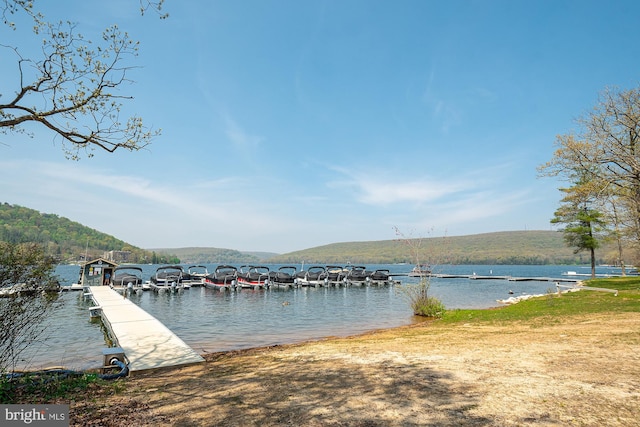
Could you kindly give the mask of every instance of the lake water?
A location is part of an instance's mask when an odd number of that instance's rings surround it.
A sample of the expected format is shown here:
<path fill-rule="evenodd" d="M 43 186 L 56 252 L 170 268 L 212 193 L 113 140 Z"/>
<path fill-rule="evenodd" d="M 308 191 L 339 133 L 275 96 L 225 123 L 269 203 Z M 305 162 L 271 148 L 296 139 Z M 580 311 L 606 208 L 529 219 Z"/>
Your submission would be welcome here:
<path fill-rule="evenodd" d="M 200 287 L 189 288 L 178 294 L 147 292 L 131 295 L 130 299 L 159 320 L 199 353 L 214 352 L 304 341 L 330 336 L 346 336 L 377 329 L 405 325 L 422 320 L 413 315 L 405 296 L 398 285 L 379 287 L 317 288 L 301 288 L 286 290 L 244 290 L 225 293 Z M 59 296 L 64 305 L 49 319 L 50 325 L 42 342 L 33 345 L 22 366 L 37 370 L 45 366 L 61 366 L 81 370 L 99 367 L 102 362 L 102 349 L 107 347 L 104 331 L 100 321 L 90 321 L 88 310 L 92 303 L 83 299 L 82 292 L 66 292 Z M 441 300 L 448 309 L 465 308 L 488 308 L 502 305 L 495 300 L 525 294 L 544 294 L 550 289 L 555 291 L 555 283 L 543 281 L 471 280 L 467 278 L 445 279 L 432 278 L 430 293 Z M 487 276 L 540 277 L 567 278 L 562 274 L 570 270 L 585 275 L 591 270 L 583 266 L 463 266 L 439 266 L 434 272 L 439 273 Z M 56 272 L 64 286 L 77 281 L 79 266 L 58 266 Z M 368 265 L 368 269 L 387 268 L 393 273 L 405 273 L 411 270 L 411 265 Z M 153 274 L 158 266 L 146 264 L 143 268 L 145 280 Z M 418 279 L 407 277 L 397 277 L 404 283 L 415 283 Z M 619 270 L 599 269 L 599 273 L 619 274 Z M 216 265 L 207 265 L 211 273 Z"/>

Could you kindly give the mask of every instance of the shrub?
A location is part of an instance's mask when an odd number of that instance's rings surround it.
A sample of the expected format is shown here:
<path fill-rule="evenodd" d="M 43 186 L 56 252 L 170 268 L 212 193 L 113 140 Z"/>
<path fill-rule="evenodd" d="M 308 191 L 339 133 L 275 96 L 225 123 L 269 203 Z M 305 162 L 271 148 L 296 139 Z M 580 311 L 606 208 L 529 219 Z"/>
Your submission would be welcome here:
<path fill-rule="evenodd" d="M 442 318 L 446 310 L 444 304 L 436 297 L 429 296 L 430 281 L 431 277 L 430 274 L 420 274 L 418 284 L 406 284 L 401 288 L 409 300 L 412 309 L 415 315 L 437 318 Z M 408 247 L 416 266 L 420 266 L 424 265 L 424 260 L 428 260 L 432 263 L 443 255 L 434 253 L 427 254 L 423 248 L 424 238 L 411 238 L 402 233 L 397 227 L 394 227 L 399 242 Z M 435 246 L 430 249 L 435 252 Z"/>
<path fill-rule="evenodd" d="M 410 305 L 415 315 L 436 318 L 442 318 L 446 310 L 444 304 L 437 298 L 429 295 L 430 282 L 429 277 L 423 276 L 417 284 L 406 284 L 401 288 L 409 300 Z"/>

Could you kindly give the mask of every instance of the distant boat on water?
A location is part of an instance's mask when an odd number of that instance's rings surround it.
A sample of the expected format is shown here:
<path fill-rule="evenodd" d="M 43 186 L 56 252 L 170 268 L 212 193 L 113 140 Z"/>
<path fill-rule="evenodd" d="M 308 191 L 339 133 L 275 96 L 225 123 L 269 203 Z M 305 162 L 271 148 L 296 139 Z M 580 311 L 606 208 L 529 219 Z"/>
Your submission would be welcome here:
<path fill-rule="evenodd" d="M 421 264 L 414 266 L 414 268 L 408 274 L 408 276 L 413 277 L 422 277 L 431 275 L 432 272 L 430 266 L 425 264 Z"/>

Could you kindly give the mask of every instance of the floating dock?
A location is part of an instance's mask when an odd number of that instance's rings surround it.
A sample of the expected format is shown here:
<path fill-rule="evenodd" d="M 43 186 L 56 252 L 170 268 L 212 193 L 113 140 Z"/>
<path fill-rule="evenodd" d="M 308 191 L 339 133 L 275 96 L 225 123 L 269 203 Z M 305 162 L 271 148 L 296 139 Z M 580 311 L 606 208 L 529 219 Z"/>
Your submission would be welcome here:
<path fill-rule="evenodd" d="M 118 346 L 123 349 L 131 373 L 153 369 L 204 362 L 203 358 L 158 320 L 154 317 L 116 291 L 107 286 L 92 286 L 87 288 L 96 306 L 89 309 L 96 313 L 99 313 L 112 338 Z"/>
<path fill-rule="evenodd" d="M 505 276 L 483 275 L 479 275 L 473 274 L 469 275 L 457 274 L 431 274 L 430 277 L 445 279 L 462 278 L 473 280 L 496 280 L 519 281 L 531 281 L 554 282 L 579 282 L 581 279 L 568 277 L 528 277 Z"/>

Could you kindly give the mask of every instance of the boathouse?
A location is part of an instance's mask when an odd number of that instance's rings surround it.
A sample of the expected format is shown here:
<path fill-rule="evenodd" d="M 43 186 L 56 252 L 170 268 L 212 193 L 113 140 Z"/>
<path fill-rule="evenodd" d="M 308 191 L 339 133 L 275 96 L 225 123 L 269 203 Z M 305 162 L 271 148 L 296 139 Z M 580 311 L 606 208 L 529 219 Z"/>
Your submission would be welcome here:
<path fill-rule="evenodd" d="M 118 265 L 115 263 L 102 258 L 98 258 L 81 264 L 78 283 L 83 286 L 100 286 L 108 283 L 108 282 L 113 276 L 114 269 Z"/>

